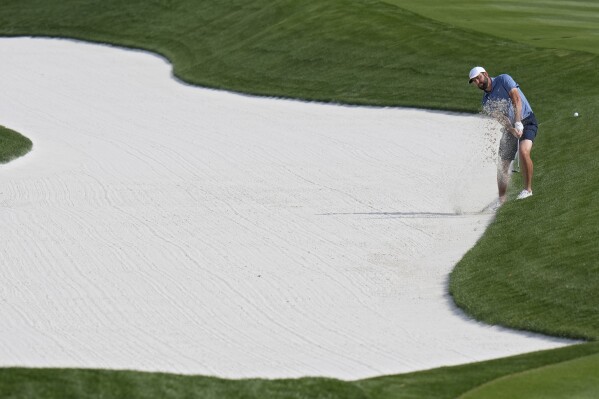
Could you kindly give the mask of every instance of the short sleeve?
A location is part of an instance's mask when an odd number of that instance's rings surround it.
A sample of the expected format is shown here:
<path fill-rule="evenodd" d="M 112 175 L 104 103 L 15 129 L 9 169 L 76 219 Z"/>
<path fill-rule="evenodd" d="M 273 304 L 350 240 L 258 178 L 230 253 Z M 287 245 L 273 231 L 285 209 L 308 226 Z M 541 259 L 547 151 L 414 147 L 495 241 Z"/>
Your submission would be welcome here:
<path fill-rule="evenodd" d="M 502 83 L 506 90 L 508 92 L 515 88 L 519 87 L 518 85 L 510 75 L 504 74 L 505 75 L 501 75 L 502 79 Z"/>

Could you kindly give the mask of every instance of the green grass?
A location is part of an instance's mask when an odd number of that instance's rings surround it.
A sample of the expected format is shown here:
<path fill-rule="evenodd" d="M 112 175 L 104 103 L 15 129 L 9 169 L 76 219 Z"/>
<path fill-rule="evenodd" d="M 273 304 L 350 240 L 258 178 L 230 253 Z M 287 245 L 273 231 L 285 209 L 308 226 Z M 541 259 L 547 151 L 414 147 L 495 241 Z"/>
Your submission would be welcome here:
<path fill-rule="evenodd" d="M 556 54 L 552 51 L 541 51 L 454 28 L 377 1 L 362 0 L 298 1 L 293 0 L 265 1 L 133 1 L 107 0 L 96 2 L 72 0 L 56 1 L 29 0 L 25 1 L 5 0 L 0 7 L 0 35 L 39 35 L 77 38 L 147 49 L 166 56 L 173 62 L 176 75 L 187 82 L 249 93 L 357 104 L 396 105 L 467 111 L 476 111 L 478 96 L 466 83 L 466 75 L 471 65 L 481 62 L 511 71 L 518 77 L 534 76 L 541 66 L 541 73 L 553 73 L 550 63 L 559 55 L 564 68 L 579 72 L 588 66 L 588 58 L 573 57 L 573 53 Z M 493 46 L 532 53 L 524 64 L 486 50 Z"/>
<path fill-rule="evenodd" d="M 597 399 L 599 383 L 599 353 L 564 362 L 507 376 L 477 388 L 465 394 L 459 398 L 468 399 L 482 398 L 493 399 L 507 398 L 516 399 L 533 399 L 556 398 L 570 399 L 575 398 L 581 399 L 585 398 L 592 399 Z"/>
<path fill-rule="evenodd" d="M 546 48 L 558 48 L 589 52 L 599 54 L 599 1 L 557 0 L 488 0 L 484 1 L 456 0 L 442 2 L 438 0 L 382 0 L 387 3 L 396 5 L 435 20 L 468 30 L 480 31 L 484 34 Z"/>
<path fill-rule="evenodd" d="M 356 381 L 344 381 L 322 378 L 312 378 L 269 380 L 260 379 L 232 380 L 210 377 L 124 371 L 63 369 L 38 369 L 12 368 L 0 369 L 0 397 L 10 399 L 44 398 L 49 399 L 77 399 L 81 398 L 100 399 L 142 398 L 153 399 L 197 398 L 208 399 L 363 399 L 454 398 L 469 392 L 476 397 L 474 389 L 491 387 L 496 382 L 501 383 L 511 376 L 527 381 L 522 376 L 531 375 L 537 385 L 543 386 L 543 370 L 550 370 L 556 365 L 565 373 L 571 373 L 575 382 L 583 381 L 583 375 L 592 379 L 593 365 L 599 355 L 599 344 L 595 343 L 477 363 L 393 376 L 386 376 Z M 544 399 L 562 398 L 549 394 Z M 571 369 L 567 368 L 568 363 L 575 366 Z"/>
<path fill-rule="evenodd" d="M 553 350 L 540 352 L 483 362 L 436 369 L 422 372 L 375 378 L 356 382 L 367 394 L 370 399 L 406 399 L 427 398 L 446 399 L 455 398 L 496 381 L 516 375 L 539 370 L 573 360 L 595 355 L 599 349 L 599 344 L 595 343 Z M 562 397 L 549 394 L 544 399 L 552 399 Z M 568 381 L 564 377 L 563 386 L 568 386 Z M 590 385 L 586 387 L 598 389 L 596 385 Z M 488 398 L 483 395 L 473 396 L 479 398 Z M 542 385 L 542 378 L 538 378 L 539 385 Z M 592 377 L 592 367 L 588 371 Z M 512 398 L 510 395 L 504 398 Z"/>
<path fill-rule="evenodd" d="M 0 164 L 8 163 L 8 162 L 25 154 L 31 150 L 32 146 L 32 141 L 18 133 L 3 126 L 0 126 Z"/>
<path fill-rule="evenodd" d="M 597 8 L 588 1 L 584 19 L 578 17 L 579 5 L 565 9 L 562 1 L 526 2 L 535 12 L 511 12 L 509 7 L 521 7 L 519 2 L 429 1 L 419 7 L 415 1 L 306 0 L 302 1 L 139 1 L 11 0 L 0 3 L 0 36 L 33 35 L 69 37 L 151 50 L 171 59 L 176 76 L 191 83 L 249 93 L 353 104 L 393 105 L 477 112 L 481 92 L 466 85 L 468 69 L 482 63 L 492 73 L 509 72 L 521 84 L 541 124 L 533 155 L 535 162 L 535 196 L 522 202 L 508 201 L 478 244 L 464 257 L 451 275 L 450 291 L 458 305 L 475 317 L 486 322 L 562 336 L 596 340 L 599 336 L 599 223 L 599 159 L 599 126 L 595 108 L 599 96 L 598 55 L 590 53 L 599 41 L 587 24 L 597 20 Z M 231 381 L 198 377 L 198 381 L 176 376 L 138 375 L 134 373 L 39 370 L 48 387 L 40 386 L 44 397 L 58 381 L 69 380 L 57 386 L 62 397 L 68 397 L 62 386 L 77 390 L 72 397 L 94 397 L 95 383 L 135 397 L 190 397 L 324 397 L 454 397 L 502 376 L 563 361 L 563 353 L 581 357 L 597 351 L 595 343 L 539 355 L 532 354 L 510 360 L 440 369 L 423 373 L 385 377 L 350 384 L 324 379 Z M 25 389 L 34 389 L 37 370 L 7 369 L 0 381 L 20 380 Z M 553 12 L 571 27 L 558 29 L 546 21 Z M 571 28 L 577 31 L 577 40 L 559 40 Z M 528 40 L 536 31 L 544 37 L 533 42 L 548 48 L 533 47 Z M 435 19 L 424 18 L 391 2 L 410 7 Z M 592 49 L 569 45 L 575 42 L 584 44 L 591 39 Z M 498 16 L 496 32 L 490 16 Z M 472 14 L 460 19 L 466 10 Z"/>

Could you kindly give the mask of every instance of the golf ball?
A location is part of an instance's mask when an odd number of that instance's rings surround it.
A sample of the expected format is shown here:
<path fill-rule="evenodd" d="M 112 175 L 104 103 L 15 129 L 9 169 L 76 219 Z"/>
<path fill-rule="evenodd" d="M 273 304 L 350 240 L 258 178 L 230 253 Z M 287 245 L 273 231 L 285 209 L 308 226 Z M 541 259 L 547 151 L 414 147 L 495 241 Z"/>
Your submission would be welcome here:
<path fill-rule="evenodd" d="M 579 116 L 578 112 L 575 112 L 574 115 L 574 117 L 578 117 Z"/>

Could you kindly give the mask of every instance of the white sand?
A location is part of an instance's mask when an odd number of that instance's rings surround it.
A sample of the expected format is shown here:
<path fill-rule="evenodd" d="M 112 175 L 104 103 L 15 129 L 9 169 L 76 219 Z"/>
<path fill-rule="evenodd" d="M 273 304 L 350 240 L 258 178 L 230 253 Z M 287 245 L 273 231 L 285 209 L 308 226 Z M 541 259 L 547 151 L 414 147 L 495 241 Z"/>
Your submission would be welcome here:
<path fill-rule="evenodd" d="M 89 367 L 169 371 L 235 377 L 289 377 L 319 375 L 351 379 L 457 364 L 565 345 L 564 341 L 489 326 L 470 320 L 456 309 L 447 293 L 448 275 L 458 260 L 480 237 L 493 215 L 479 212 L 495 198 L 495 165 L 484 160 L 480 119 L 472 116 L 399 109 L 347 107 L 258 98 L 185 86 L 172 79 L 170 64 L 151 54 L 69 41 L 20 38 L 0 40 L 0 123 L 31 137 L 35 147 L 29 155 L 0 167 L 1 268 L 0 293 L 0 366 Z"/>

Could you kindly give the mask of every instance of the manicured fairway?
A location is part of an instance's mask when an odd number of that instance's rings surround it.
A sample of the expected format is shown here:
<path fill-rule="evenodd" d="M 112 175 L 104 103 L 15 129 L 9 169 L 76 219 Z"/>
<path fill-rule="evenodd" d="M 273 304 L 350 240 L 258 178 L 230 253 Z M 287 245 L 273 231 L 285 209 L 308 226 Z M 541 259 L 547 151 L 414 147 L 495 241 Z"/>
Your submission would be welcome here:
<path fill-rule="evenodd" d="M 512 0 L 493 0 L 489 1 L 463 0 L 452 1 L 434 0 L 383 0 L 387 2 L 412 11 L 428 18 L 466 29 L 540 47 L 569 49 L 599 54 L 599 3 L 595 1 L 531 0 L 526 1 Z M 528 55 L 517 51 L 505 56 L 522 58 Z"/>
<path fill-rule="evenodd" d="M 483 398 L 492 399 L 496 398 L 529 399 L 562 398 L 566 399 L 573 398 L 585 398 L 592 399 L 597 397 L 599 384 L 599 355 L 596 354 L 553 365 L 511 375 L 484 385 L 467 393 L 460 397 L 466 399 Z"/>
<path fill-rule="evenodd" d="M 477 318 L 487 322 L 563 336 L 596 340 L 599 336 L 599 249 L 596 243 L 599 232 L 599 142 L 596 106 L 599 97 L 598 56 L 588 53 L 599 47 L 596 33 L 597 7 L 594 2 L 528 2 L 527 9 L 514 1 L 472 6 L 473 2 L 461 2 L 431 11 L 426 3 L 406 2 L 407 6 L 434 19 L 421 18 L 394 5 L 368 1 L 244 2 L 170 2 L 3 1 L 0 7 L 0 35 L 30 35 L 63 36 L 149 49 L 163 54 L 173 61 L 176 75 L 192 83 L 260 94 L 361 104 L 398 105 L 477 112 L 480 93 L 466 84 L 466 74 L 471 65 L 482 64 L 493 74 L 509 71 L 522 86 L 541 124 L 533 155 L 535 162 L 534 196 L 524 202 L 509 202 L 499 211 L 496 221 L 473 250 L 460 263 L 451 277 L 450 289 L 458 305 Z M 98 397 L 100 384 L 115 392 L 112 397 L 134 392 L 137 397 L 151 397 L 157 392 L 171 392 L 174 398 L 201 392 L 204 397 L 226 397 L 219 389 L 232 391 L 229 397 L 360 397 L 381 398 L 404 397 L 454 397 L 501 376 L 526 370 L 522 363 L 537 362 L 539 354 L 532 354 L 513 360 L 359 382 L 360 390 L 341 382 L 318 379 L 270 382 L 266 381 L 240 382 L 205 379 L 217 385 L 191 382 L 185 377 L 172 376 L 160 389 L 145 389 L 147 382 L 131 383 L 132 374 L 115 372 L 90 373 L 82 372 L 2 370 L 0 391 L 9 393 L 17 387 L 23 391 L 13 397 L 29 397 L 39 388 L 47 397 Z M 555 366 L 562 375 L 592 372 L 597 356 Z M 545 364 L 558 363 L 565 352 L 571 359 L 597 352 L 596 343 L 547 355 Z M 573 390 L 595 390 L 596 380 L 572 378 Z M 513 388 L 521 385 L 524 374 L 504 381 Z M 541 383 L 549 374 L 539 371 L 530 376 Z M 495 27 L 488 18 L 494 13 L 500 16 Z M 532 40 L 540 45 L 559 49 L 531 47 Z M 110 377 L 101 382 L 98 375 Z M 484 388 L 497 389 L 495 383 Z M 540 25 L 534 15 L 542 17 Z M 522 31 L 512 26 L 525 26 Z"/>

